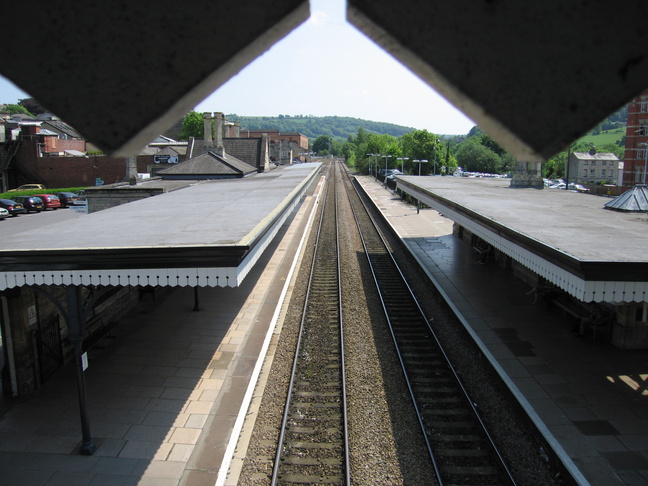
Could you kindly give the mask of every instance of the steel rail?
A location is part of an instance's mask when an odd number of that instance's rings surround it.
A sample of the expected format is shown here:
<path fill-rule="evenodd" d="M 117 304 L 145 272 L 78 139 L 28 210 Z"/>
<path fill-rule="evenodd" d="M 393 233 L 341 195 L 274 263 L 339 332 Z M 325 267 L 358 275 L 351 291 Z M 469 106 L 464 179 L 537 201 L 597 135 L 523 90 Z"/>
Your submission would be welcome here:
<path fill-rule="evenodd" d="M 291 413 L 292 396 L 295 389 L 295 383 L 300 363 L 304 335 L 308 327 L 307 319 L 310 299 L 313 292 L 318 255 L 327 209 L 326 205 L 331 204 L 329 196 L 329 187 L 333 186 L 333 196 L 335 226 L 337 289 L 338 304 L 337 312 L 339 317 L 340 357 L 340 372 L 341 384 L 344 460 L 344 485 L 350 485 L 350 478 L 348 436 L 348 425 L 344 351 L 342 307 L 342 294 L 340 273 L 338 210 L 337 206 L 336 175 L 337 171 L 334 165 L 330 165 L 329 170 L 332 174 L 327 182 L 325 202 L 321 212 L 316 237 L 304 304 L 302 314 L 291 372 L 287 395 L 273 468 L 271 484 L 276 485 L 280 481 L 279 472 L 284 451 L 284 445 L 288 423 Z M 322 482 L 327 482 L 323 478 Z"/>

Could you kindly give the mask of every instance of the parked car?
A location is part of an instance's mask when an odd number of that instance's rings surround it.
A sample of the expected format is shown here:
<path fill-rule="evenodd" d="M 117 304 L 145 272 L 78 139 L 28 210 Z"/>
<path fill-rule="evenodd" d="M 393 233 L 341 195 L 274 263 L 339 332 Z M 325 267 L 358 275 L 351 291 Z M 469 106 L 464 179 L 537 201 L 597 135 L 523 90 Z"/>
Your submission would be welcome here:
<path fill-rule="evenodd" d="M 590 189 L 580 184 L 576 183 L 569 183 L 568 188 L 570 190 L 575 190 L 582 193 L 585 193 L 590 191 Z"/>
<path fill-rule="evenodd" d="M 43 202 L 46 209 L 50 208 L 55 210 L 61 207 L 61 203 L 58 197 L 52 194 L 36 194 L 35 197 L 41 198 Z"/>
<path fill-rule="evenodd" d="M 3 208 L 9 211 L 10 215 L 14 217 L 26 212 L 26 211 L 22 204 L 10 199 L 0 199 L 0 208 Z"/>
<path fill-rule="evenodd" d="M 81 197 L 74 193 L 70 192 L 62 192 L 55 195 L 60 199 L 61 207 L 65 208 L 71 206 L 76 205 L 78 201 L 82 199 Z"/>
<path fill-rule="evenodd" d="M 10 216 L 10 214 L 8 210 L 4 208 L 0 207 L 0 219 L 3 219 Z"/>
<path fill-rule="evenodd" d="M 46 189 L 46 186 L 41 184 L 24 184 L 26 185 L 22 185 L 17 188 L 9 190 L 8 192 L 12 192 L 26 190 Z"/>
<path fill-rule="evenodd" d="M 28 212 L 32 211 L 39 212 L 45 210 L 45 205 L 40 197 L 28 196 L 17 196 L 13 199 L 17 202 L 23 205 L 24 209 Z"/>

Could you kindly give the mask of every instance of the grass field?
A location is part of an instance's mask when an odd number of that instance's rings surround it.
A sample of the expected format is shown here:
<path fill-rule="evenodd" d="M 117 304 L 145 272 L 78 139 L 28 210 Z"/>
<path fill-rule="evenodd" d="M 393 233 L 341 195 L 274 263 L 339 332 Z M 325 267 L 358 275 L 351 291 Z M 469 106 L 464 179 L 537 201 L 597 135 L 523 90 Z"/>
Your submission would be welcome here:
<path fill-rule="evenodd" d="M 611 143 L 615 143 L 622 138 L 625 134 L 625 128 L 618 128 L 618 129 L 601 132 L 600 134 L 596 135 L 587 135 L 578 140 L 578 142 L 583 142 L 585 141 L 593 143 L 596 147 L 606 144 Z"/>

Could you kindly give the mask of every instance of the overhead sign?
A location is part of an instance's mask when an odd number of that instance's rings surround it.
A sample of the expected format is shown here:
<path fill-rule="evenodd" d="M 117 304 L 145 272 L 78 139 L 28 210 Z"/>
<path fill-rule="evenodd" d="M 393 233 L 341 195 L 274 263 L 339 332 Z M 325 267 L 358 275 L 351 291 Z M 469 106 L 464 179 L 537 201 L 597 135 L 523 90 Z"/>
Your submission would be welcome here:
<path fill-rule="evenodd" d="M 164 163 L 171 164 L 178 163 L 178 155 L 174 156 L 166 154 L 161 154 L 163 155 L 154 155 L 154 163 Z"/>

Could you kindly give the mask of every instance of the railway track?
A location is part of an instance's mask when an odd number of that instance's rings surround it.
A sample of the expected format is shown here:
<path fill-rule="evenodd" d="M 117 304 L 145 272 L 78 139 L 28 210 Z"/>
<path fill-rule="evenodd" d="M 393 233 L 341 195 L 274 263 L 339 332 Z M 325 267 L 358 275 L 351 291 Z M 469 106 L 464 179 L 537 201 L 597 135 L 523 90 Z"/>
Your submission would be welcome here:
<path fill-rule="evenodd" d="M 494 435 L 508 447 L 506 454 L 499 452 L 465 387 L 448 358 L 450 354 L 464 360 L 461 370 L 467 371 L 464 350 L 473 344 L 452 337 L 452 353 L 445 353 L 433 329 L 438 326 L 445 338 L 453 326 L 444 310 L 432 306 L 428 300 L 419 305 L 403 274 L 416 276 L 415 265 L 400 271 L 379 228 L 379 214 L 372 219 L 375 210 L 355 188 L 356 183 L 349 175 L 345 165 L 331 162 L 324 165 L 327 181 L 320 197 L 319 224 L 309 239 L 314 250 L 303 257 L 307 263 L 300 273 L 288 311 L 260 411 L 238 485 L 246 486 L 276 484 L 338 484 L 515 485 L 513 470 L 521 483 L 539 486 L 566 484 L 548 461 L 542 449 L 507 407 L 498 407 L 494 418 L 492 402 L 487 403 L 489 421 L 496 422 L 501 414 L 507 418 L 505 433 L 514 430 L 529 442 L 513 441 L 517 447 L 511 451 L 511 442 L 500 426 Z M 475 366 L 468 377 L 472 391 L 478 379 L 481 402 L 484 406 L 484 382 L 496 395 L 499 385 L 488 371 Z M 502 457 L 512 460 L 524 453 L 524 463 L 508 467 Z M 418 282 L 412 284 L 421 296 L 430 290 Z M 422 309 L 440 319 L 432 327 Z M 350 343 L 345 365 L 344 338 Z M 345 388 L 349 383 L 349 401 Z"/>
<path fill-rule="evenodd" d="M 478 412 L 411 290 L 360 196 L 355 190 L 351 179 L 347 176 L 345 183 L 353 211 L 389 327 L 428 448 L 430 457 L 440 485 L 511 485 L 515 482 Z"/>
<path fill-rule="evenodd" d="M 345 485 L 350 484 L 349 471 L 344 355 L 344 348 L 339 255 L 336 180 L 339 176 L 337 166 L 329 165 L 329 177 L 323 209 L 321 215 L 311 268 L 306 301 L 304 306 L 288 393 L 273 470 L 272 484 L 326 484 Z"/>

